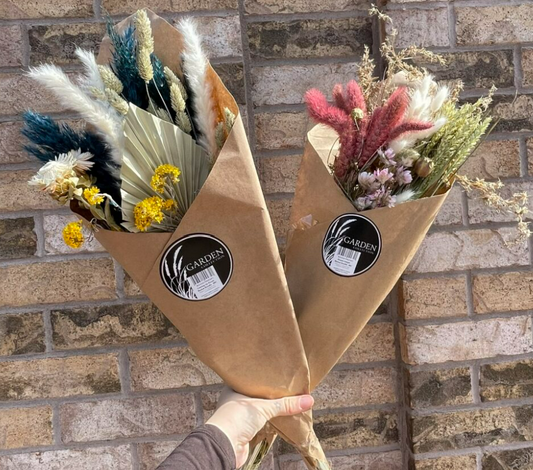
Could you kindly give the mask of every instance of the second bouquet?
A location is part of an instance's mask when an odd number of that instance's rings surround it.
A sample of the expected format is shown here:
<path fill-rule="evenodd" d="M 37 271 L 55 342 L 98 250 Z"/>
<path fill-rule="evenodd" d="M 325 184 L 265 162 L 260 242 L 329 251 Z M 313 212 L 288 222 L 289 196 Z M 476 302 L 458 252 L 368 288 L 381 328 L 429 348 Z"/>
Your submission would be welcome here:
<path fill-rule="evenodd" d="M 35 113 L 27 113 L 24 133 L 30 142 L 26 149 L 45 163 L 30 183 L 80 215 L 82 219 L 66 226 L 63 235 L 66 243 L 75 248 L 82 245 L 87 227 L 161 311 L 175 324 L 200 359 L 216 371 L 232 389 L 252 397 L 272 398 L 309 393 L 309 369 L 269 215 L 261 189 L 237 104 L 207 60 L 195 24 L 186 18 L 175 28 L 150 11 L 142 10 L 113 27 L 110 22 L 97 59 L 90 51 L 77 50 L 85 72 L 76 84 L 58 68 L 46 65 L 31 70 L 32 77 L 53 91 L 65 106 L 78 112 L 88 125 L 82 132 Z M 302 418 L 307 424 L 307 440 L 302 446 L 309 466 L 327 468 L 327 463 L 313 431 L 311 413 Z"/>

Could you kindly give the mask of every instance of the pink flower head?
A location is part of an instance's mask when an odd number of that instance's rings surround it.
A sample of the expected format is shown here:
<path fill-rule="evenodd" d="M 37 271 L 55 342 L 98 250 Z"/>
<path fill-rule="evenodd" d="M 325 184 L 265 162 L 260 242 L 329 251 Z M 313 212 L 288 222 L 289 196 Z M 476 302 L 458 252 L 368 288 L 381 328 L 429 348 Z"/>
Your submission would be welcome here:
<path fill-rule="evenodd" d="M 384 169 L 377 169 L 374 171 L 374 175 L 376 179 L 379 183 L 383 185 L 384 184 L 393 178 L 393 174 L 389 171 L 390 170 L 386 168 Z"/>
<path fill-rule="evenodd" d="M 358 182 L 361 186 L 362 187 L 366 189 L 371 188 L 375 185 L 376 179 L 375 175 L 371 173 L 365 172 L 364 171 L 358 174 Z"/>
<path fill-rule="evenodd" d="M 399 167 L 397 172 L 396 175 L 396 181 L 397 181 L 399 185 L 404 185 L 408 184 L 412 182 L 412 175 L 410 171 L 403 168 L 404 167 Z"/>

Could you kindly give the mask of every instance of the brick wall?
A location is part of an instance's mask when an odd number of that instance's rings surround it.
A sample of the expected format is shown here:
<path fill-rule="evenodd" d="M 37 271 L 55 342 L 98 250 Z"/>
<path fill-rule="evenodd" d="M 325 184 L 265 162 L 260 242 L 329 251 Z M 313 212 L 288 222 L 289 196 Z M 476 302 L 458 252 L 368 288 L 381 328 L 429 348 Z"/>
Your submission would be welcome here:
<path fill-rule="evenodd" d="M 21 152 L 19 112 L 29 107 L 75 123 L 76 118 L 21 74 L 25 67 L 49 60 L 76 72 L 73 44 L 95 49 L 103 33 L 103 9 L 119 19 L 147 4 L 171 21 L 183 12 L 196 11 L 217 71 L 235 95 L 248 122 L 250 140 L 281 246 L 287 226 L 293 188 L 308 123 L 301 103 L 303 91 L 314 84 L 329 92 L 334 83 L 352 78 L 364 43 L 371 45 L 381 32 L 366 16 L 367 3 L 363 0 L 154 0 L 146 3 L 139 0 L 6 0 L 0 3 L 0 469 L 152 470 L 186 433 L 211 415 L 221 381 L 191 354 L 184 340 L 95 241 L 78 253 L 65 247 L 58 234 L 70 214 L 28 188 L 26 182 L 37 166 Z M 337 470 L 423 470 L 526 470 L 533 460 L 533 281 L 531 244 L 507 246 L 514 223 L 454 190 L 430 234 L 402 281 L 344 357 L 342 363 L 316 391 L 316 429 Z M 468 175 L 505 180 L 509 188 L 533 191 L 533 7 L 531 3 L 459 0 L 455 2 L 393 2 L 387 7 L 401 32 L 399 46 L 415 42 L 446 53 L 452 68 L 433 72 L 442 79 L 464 78 L 466 98 L 477 96 L 493 82 L 500 88 L 493 110 L 501 119 L 494 134 L 468 163 Z M 290 448 L 282 445 L 263 470 L 299 470 L 303 468 Z"/>

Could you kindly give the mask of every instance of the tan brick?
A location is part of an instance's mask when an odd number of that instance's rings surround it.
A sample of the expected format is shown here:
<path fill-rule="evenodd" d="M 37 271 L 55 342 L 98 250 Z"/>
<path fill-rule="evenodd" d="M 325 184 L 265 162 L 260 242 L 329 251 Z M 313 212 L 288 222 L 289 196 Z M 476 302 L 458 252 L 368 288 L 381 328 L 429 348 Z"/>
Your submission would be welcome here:
<path fill-rule="evenodd" d="M 247 29 L 251 57 L 258 60 L 286 58 L 306 58 L 330 56 L 339 57 L 363 54 L 365 45 L 372 47 L 372 22 L 370 18 L 353 17 L 351 18 L 329 19 L 316 19 L 296 20 L 285 22 L 276 21 L 254 22 L 248 24 Z"/>
<path fill-rule="evenodd" d="M 105 33 L 105 25 L 92 23 L 76 23 L 74 24 L 36 25 L 30 27 L 28 31 L 30 50 L 30 64 L 37 65 L 45 62 L 60 65 L 80 64 L 80 62 L 75 53 L 75 46 L 90 50 L 97 50 L 102 38 Z"/>
<path fill-rule="evenodd" d="M 493 102 L 489 110 L 490 114 L 497 120 L 496 125 L 494 130 L 500 132 L 506 132 L 525 131 L 533 129 L 533 96 L 529 95 L 508 96 L 502 95 L 497 95 L 493 98 Z"/>
<path fill-rule="evenodd" d="M 53 441 L 52 420 L 52 409 L 46 405 L 41 407 L 0 409 L 0 449 L 10 449 L 39 446 L 44 445 L 51 445 Z"/>
<path fill-rule="evenodd" d="M 434 224 L 438 226 L 457 225 L 463 225 L 462 204 L 462 189 L 458 186 L 454 186 L 451 191 L 436 217 Z"/>
<path fill-rule="evenodd" d="M 411 407 L 416 408 L 420 408 L 434 406 L 444 406 L 474 403 L 471 388 L 471 382 L 470 369 L 466 367 L 461 368 L 447 369 L 441 369 L 411 372 L 409 375 Z"/>
<path fill-rule="evenodd" d="M 298 171 L 301 161 L 301 156 L 297 155 L 290 156 L 268 157 L 261 157 L 258 161 L 258 169 L 263 190 L 265 194 L 282 193 L 294 193 Z"/>
<path fill-rule="evenodd" d="M 415 468 L 417 470 L 478 470 L 476 455 L 461 455 L 463 456 L 442 457 L 438 458 L 426 459 L 416 461 Z"/>
<path fill-rule="evenodd" d="M 490 453 L 484 454 L 482 460 L 482 470 L 496 470 L 508 468 L 514 470 L 528 470 L 533 460 L 533 448 L 525 448 L 523 449 L 515 449 Z"/>
<path fill-rule="evenodd" d="M 491 222 L 512 222 L 516 220 L 514 214 L 507 212 L 499 211 L 489 206 L 484 201 L 474 194 L 469 196 L 468 207 L 469 219 L 472 224 Z M 532 220 L 533 216 L 533 183 L 528 181 L 516 183 L 507 183 L 500 191 L 501 196 L 507 199 L 513 197 L 513 195 L 525 192 L 529 198 L 529 203 L 525 206 L 529 208 L 529 214 L 526 215 L 526 219 Z"/>
<path fill-rule="evenodd" d="M 365 454 L 356 454 L 345 456 L 332 457 L 328 459 L 334 470 L 402 470 L 402 457 L 401 452 L 397 451 L 391 452 L 380 452 Z M 285 460 L 279 462 L 279 470 L 307 470 L 305 464 L 300 460 Z"/>
<path fill-rule="evenodd" d="M 511 272 L 507 273 L 484 275 L 476 275 L 473 279 L 473 288 L 474 310 L 477 313 L 488 313 L 496 311 L 503 311 L 524 310 L 533 309 L 533 272 Z"/>
<path fill-rule="evenodd" d="M 213 414 L 216 410 L 219 399 L 221 394 L 220 390 L 203 390 L 201 393 L 201 399 L 203 412 L 204 422 L 206 422 Z"/>
<path fill-rule="evenodd" d="M 482 365 L 480 369 L 480 392 L 482 401 L 491 401 L 505 399 L 513 399 L 524 398 L 533 396 L 533 360 L 524 360 L 522 361 Z"/>
<path fill-rule="evenodd" d="M 376 323 L 366 325 L 360 334 L 340 359 L 338 363 L 363 363 L 368 362 L 393 360 L 395 357 L 394 336 L 392 323 Z"/>
<path fill-rule="evenodd" d="M 22 34 L 20 26 L 5 26 L 0 28 L 0 66 L 4 67 L 15 66 L 21 66 L 23 61 L 22 54 Z M 0 4 L 0 11 L 2 7 Z"/>
<path fill-rule="evenodd" d="M 61 406 L 60 415 L 62 438 L 64 443 L 114 439 L 128 437 L 137 437 L 189 433 L 195 426 L 195 419 L 194 397 L 190 394 L 177 394 L 175 395 L 160 395 L 151 397 L 114 400 L 105 400 L 89 402 L 65 404 Z"/>
<path fill-rule="evenodd" d="M 124 273 L 124 291 L 127 296 L 131 296 L 132 297 L 144 295 L 143 293 L 138 286 L 133 280 L 127 273 Z"/>
<path fill-rule="evenodd" d="M 357 67 L 355 63 L 346 63 L 342 64 L 298 65 L 256 67 L 252 69 L 252 94 L 255 106 L 283 104 L 297 104 L 302 103 L 305 92 L 310 88 L 319 86 L 322 91 L 330 95 L 334 85 L 338 83 L 345 83 L 356 75 Z"/>
<path fill-rule="evenodd" d="M 533 139 L 529 139 L 525 142 L 527 142 L 528 165 L 528 173 L 529 175 L 533 175 Z"/>
<path fill-rule="evenodd" d="M 21 73 L 0 73 L 0 115 L 12 115 L 21 113 L 28 109 L 38 112 L 60 112 L 66 109 L 58 103 L 52 94 L 39 85 L 35 81 Z"/>
<path fill-rule="evenodd" d="M 4 293 L 0 299 L 0 307 L 29 305 L 33 304 L 112 299 L 116 297 L 113 263 L 110 259 L 80 259 L 68 261 L 14 265 L 0 268 L 0 292 Z M 17 289 L 12 288 L 17 285 Z"/>
<path fill-rule="evenodd" d="M 0 259 L 12 259 L 33 257 L 36 253 L 37 247 L 37 236 L 34 230 L 34 218 L 7 219 L 0 219 Z"/>
<path fill-rule="evenodd" d="M 437 272 L 461 269 L 490 268 L 508 266 L 520 266 L 529 264 L 528 257 L 528 249 L 525 243 L 509 243 L 516 240 L 517 230 L 513 227 L 494 230 L 483 229 L 477 230 L 469 230 L 453 232 L 439 232 L 428 234 L 408 268 L 408 272 Z"/>
<path fill-rule="evenodd" d="M 419 279 L 413 280 L 402 280 L 401 285 L 399 310 L 401 315 L 407 320 L 427 318 L 462 317 L 467 315 L 466 286 L 466 281 L 464 276 L 459 277 Z"/>
<path fill-rule="evenodd" d="M 0 213 L 7 212 L 42 209 L 56 209 L 59 207 L 57 201 L 55 201 L 49 196 L 33 187 L 29 186 L 28 182 L 35 173 L 33 170 L 18 170 L 16 171 L 0 171 Z"/>
<path fill-rule="evenodd" d="M 0 356 L 5 356 L 44 352 L 45 350 L 45 335 L 43 319 L 41 313 L 22 313 L 20 314 L 8 314 L 0 315 L 0 337 L 2 340 L 0 343 Z"/>
<path fill-rule="evenodd" d="M 0 123 L 0 164 L 19 163 L 30 161 L 31 157 L 23 150 L 23 139 L 20 133 L 23 125 L 19 122 L 6 122 L 4 123 Z"/>
<path fill-rule="evenodd" d="M 381 368 L 379 369 L 347 370 L 335 370 L 331 372 L 318 387 L 314 390 L 313 395 L 315 399 L 315 409 L 334 408 L 358 406 L 377 404 L 392 403 L 396 401 L 396 379 L 394 370 L 387 368 Z"/>
<path fill-rule="evenodd" d="M 116 355 L 97 355 L 95 356 L 76 356 L 68 358 L 50 358 L 37 360 L 4 362 L 0 362 L 0 401 L 21 400 L 111 393 L 119 392 L 121 388 L 118 373 L 118 361 Z"/>
<path fill-rule="evenodd" d="M 140 470 L 153 470 L 165 460 L 168 456 L 177 446 L 182 441 L 178 440 L 171 441 L 154 442 L 144 443 L 138 443 L 138 452 L 140 464 Z"/>
<path fill-rule="evenodd" d="M 388 445 L 396 443 L 398 440 L 397 417 L 394 413 L 382 411 L 362 411 L 364 412 L 342 413 L 329 414 L 315 418 L 314 426 L 317 436 L 325 450 L 338 450 L 342 449 L 364 447 Z"/>
<path fill-rule="evenodd" d="M 305 138 L 308 126 L 313 125 L 305 112 L 281 112 L 279 113 L 260 113 L 255 115 L 256 133 L 257 146 L 261 149 L 273 150 L 284 149 L 300 149 L 304 147 Z"/>
<path fill-rule="evenodd" d="M 63 239 L 62 232 L 64 227 L 69 223 L 80 219 L 80 217 L 73 214 L 71 215 L 50 215 L 44 216 L 45 248 L 46 254 L 62 254 L 88 252 L 100 252 L 105 251 L 104 249 L 94 236 L 91 236 L 89 229 L 84 228 L 85 241 L 82 247 L 78 249 L 74 249 L 66 245 Z"/>
<path fill-rule="evenodd" d="M 533 48 L 522 48 L 522 86 L 533 86 Z"/>
<path fill-rule="evenodd" d="M 114 470 L 130 470 L 133 466 L 130 448 L 127 444 L 116 447 L 99 447 L 80 450 L 73 449 L 63 450 L 57 450 L 41 452 L 0 456 L 0 467 L 4 470 L 27 470 L 32 469 L 47 470 L 70 469 L 75 470 L 93 470 L 97 469 Z"/>
<path fill-rule="evenodd" d="M 87 17 L 93 15 L 93 4 L 92 0 L 46 0 L 32 1 L 10 0 L 5 0 L 0 3 L 0 18 L 7 19 L 29 18 L 64 17 Z"/>
<path fill-rule="evenodd" d="M 232 16 L 203 16 L 195 18 L 198 24 L 199 33 L 203 35 L 203 43 L 210 58 L 233 57 L 242 55 L 242 42 L 240 21 L 238 15 Z"/>
<path fill-rule="evenodd" d="M 405 362 L 412 364 L 437 363 L 451 361 L 460 361 L 493 357 L 501 355 L 515 355 L 533 352 L 533 342 L 531 332 L 531 317 L 520 317 L 484 320 L 475 322 L 471 321 L 440 325 L 433 325 L 413 327 L 406 327 L 406 339 L 403 345 L 403 354 Z"/>
<path fill-rule="evenodd" d="M 306 0 L 245 0 L 245 5 L 246 13 L 253 14 L 284 14 L 310 12 L 327 11 L 336 11 L 367 10 L 371 3 L 366 0 L 315 0 L 312 3 Z"/>
<path fill-rule="evenodd" d="M 533 22 L 532 17 L 533 9 L 532 5 L 516 5 L 512 6 L 500 5 L 498 6 L 476 7 L 462 7 L 456 8 L 456 31 L 458 44 L 463 45 L 528 42 L 533 40 Z"/>
<path fill-rule="evenodd" d="M 449 46 L 448 25 L 448 13 L 446 8 L 433 7 L 430 9 L 412 9 L 394 10 L 388 12 L 394 23 L 394 28 L 399 31 L 398 39 L 395 45 L 398 47 L 408 47 L 414 44 L 420 46 L 426 47 L 443 46 Z"/>
<path fill-rule="evenodd" d="M 466 448 L 476 446 L 489 446 L 515 442 L 530 441 L 533 437 L 533 408 L 530 404 L 520 407 L 510 407 L 446 413 L 417 417 L 413 419 L 413 437 L 414 449 L 416 453 L 441 451 Z"/>
<path fill-rule="evenodd" d="M 238 0 L 152 0 L 149 8 L 158 13 L 183 12 L 189 11 L 210 10 L 238 9 Z M 102 7 L 111 14 L 130 14 L 134 13 L 138 10 L 146 7 L 146 3 L 142 0 L 102 0 Z"/>
<path fill-rule="evenodd" d="M 160 342 L 184 339 L 166 317 L 152 304 L 147 302 L 130 304 L 79 308 L 51 311 L 54 349 L 60 350 L 119 345 L 147 342 Z"/>
<path fill-rule="evenodd" d="M 129 352 L 131 367 L 131 381 L 133 390 L 168 389 L 215 384 L 222 382 L 218 375 L 205 365 L 186 347 L 178 347 L 180 348 L 134 351 Z"/>
<path fill-rule="evenodd" d="M 481 51 L 439 52 L 446 59 L 446 64 L 432 63 L 423 60 L 416 60 L 416 63 L 426 68 L 438 81 L 452 81 L 459 78 L 463 82 L 465 89 L 488 89 L 493 85 L 499 88 L 508 88 L 514 86 L 514 77 L 513 54 L 512 50 L 499 50 L 495 51 Z"/>
<path fill-rule="evenodd" d="M 273 225 L 275 233 L 277 237 L 286 237 L 289 229 L 289 220 L 290 212 L 292 204 L 292 199 L 284 198 L 282 199 L 271 199 L 267 200 L 267 205 Z"/>
<path fill-rule="evenodd" d="M 476 151 L 470 156 L 461 170 L 461 174 L 466 175 L 471 178 L 481 178 L 489 180 L 494 180 L 499 178 L 516 177 L 520 177 L 520 166 L 519 143 L 515 140 L 505 140 L 499 141 L 491 140 L 489 141 L 484 141 Z"/>

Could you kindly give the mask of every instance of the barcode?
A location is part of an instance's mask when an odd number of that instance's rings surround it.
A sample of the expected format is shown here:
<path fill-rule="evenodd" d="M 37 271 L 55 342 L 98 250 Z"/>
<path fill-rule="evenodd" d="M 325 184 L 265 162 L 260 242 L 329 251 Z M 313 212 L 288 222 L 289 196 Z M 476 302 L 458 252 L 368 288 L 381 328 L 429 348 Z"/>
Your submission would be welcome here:
<path fill-rule="evenodd" d="M 342 256 L 353 259 L 357 265 L 357 263 L 361 254 L 360 252 L 347 248 L 340 246 L 337 247 L 337 253 L 335 254 Z"/>
<path fill-rule="evenodd" d="M 201 271 L 196 274 L 190 276 L 188 279 L 190 283 L 193 287 L 200 283 L 208 280 L 215 277 L 218 278 L 218 273 L 217 275 L 216 271 L 213 266 L 211 266 Z"/>

